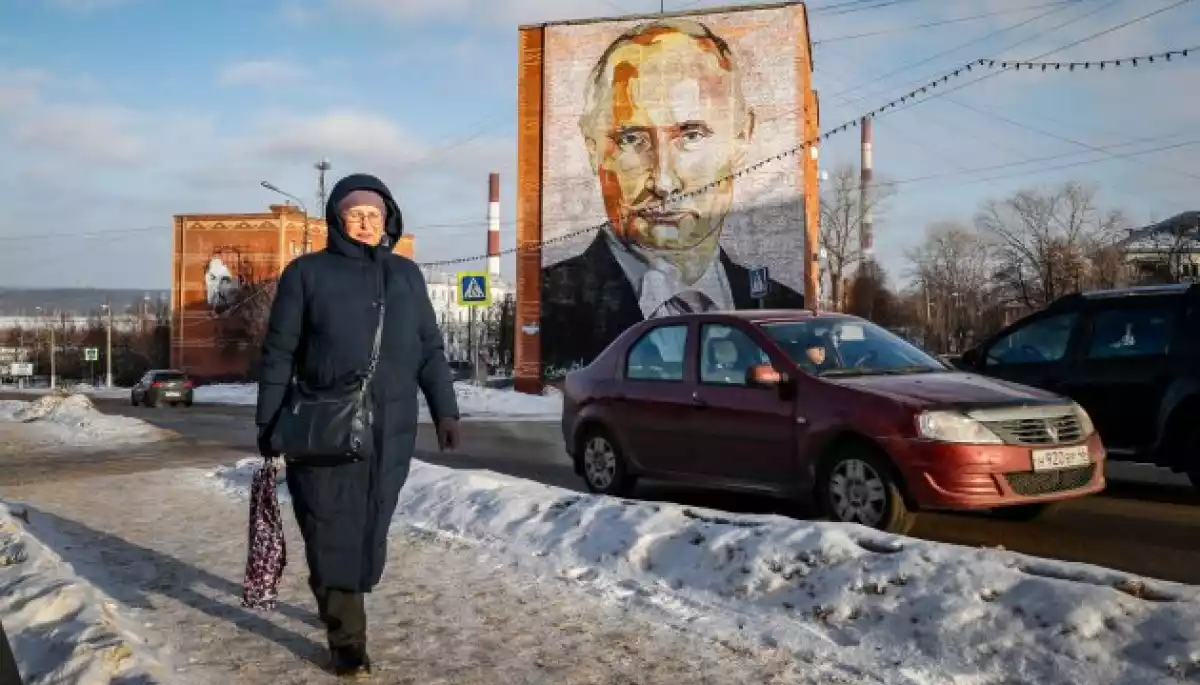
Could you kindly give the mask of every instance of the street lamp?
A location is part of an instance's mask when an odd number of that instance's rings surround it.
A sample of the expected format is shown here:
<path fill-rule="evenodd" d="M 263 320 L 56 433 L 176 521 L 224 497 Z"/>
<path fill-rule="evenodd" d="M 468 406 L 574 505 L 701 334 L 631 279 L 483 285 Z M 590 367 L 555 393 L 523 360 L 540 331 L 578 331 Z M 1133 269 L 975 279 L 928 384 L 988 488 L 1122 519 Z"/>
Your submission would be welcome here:
<path fill-rule="evenodd" d="M 284 191 L 267 181 L 263 181 L 259 184 L 266 189 L 276 193 L 296 202 L 302 210 L 304 215 L 303 249 L 304 253 L 309 253 L 309 213 L 304 202 L 294 195 Z"/>

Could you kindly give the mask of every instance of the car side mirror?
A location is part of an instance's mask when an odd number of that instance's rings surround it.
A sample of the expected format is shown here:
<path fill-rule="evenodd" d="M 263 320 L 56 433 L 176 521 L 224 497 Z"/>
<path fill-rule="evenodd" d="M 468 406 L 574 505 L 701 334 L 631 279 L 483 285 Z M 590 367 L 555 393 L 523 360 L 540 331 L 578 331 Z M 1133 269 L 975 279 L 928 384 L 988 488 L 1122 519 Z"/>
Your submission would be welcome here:
<path fill-rule="evenodd" d="M 747 384 L 752 386 L 761 387 L 775 387 L 783 384 L 786 380 L 783 374 L 782 374 L 771 365 L 767 364 L 752 366 L 747 373 Z"/>
<path fill-rule="evenodd" d="M 978 367 L 982 357 L 982 355 L 979 348 L 972 348 L 963 352 L 959 360 L 959 366 L 965 368 L 974 368 Z"/>

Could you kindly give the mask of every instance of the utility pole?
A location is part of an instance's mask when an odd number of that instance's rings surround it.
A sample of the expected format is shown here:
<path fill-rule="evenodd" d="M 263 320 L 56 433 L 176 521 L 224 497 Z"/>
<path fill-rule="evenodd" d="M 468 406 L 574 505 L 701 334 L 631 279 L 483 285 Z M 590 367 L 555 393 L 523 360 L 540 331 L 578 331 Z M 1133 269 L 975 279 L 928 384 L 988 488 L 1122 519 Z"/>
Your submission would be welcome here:
<path fill-rule="evenodd" d="M 49 331 L 50 349 L 50 387 L 52 390 L 56 388 L 56 340 L 54 322 L 55 317 L 50 319 Z"/>
<path fill-rule="evenodd" d="M 111 300 L 107 300 L 105 306 L 107 313 L 106 340 L 106 387 L 110 389 L 113 387 L 112 343 L 113 313 L 111 305 Z"/>

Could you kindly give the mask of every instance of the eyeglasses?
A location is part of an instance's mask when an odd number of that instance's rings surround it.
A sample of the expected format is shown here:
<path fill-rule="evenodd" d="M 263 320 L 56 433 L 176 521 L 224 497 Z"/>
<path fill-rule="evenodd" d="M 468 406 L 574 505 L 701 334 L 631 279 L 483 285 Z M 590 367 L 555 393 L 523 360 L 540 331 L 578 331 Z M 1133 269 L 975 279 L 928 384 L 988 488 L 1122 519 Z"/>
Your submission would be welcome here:
<path fill-rule="evenodd" d="M 366 211 L 354 209 L 343 214 L 343 220 L 347 226 L 360 226 L 366 224 L 373 226 L 377 226 L 381 224 L 383 220 L 382 212 L 374 211 Z"/>

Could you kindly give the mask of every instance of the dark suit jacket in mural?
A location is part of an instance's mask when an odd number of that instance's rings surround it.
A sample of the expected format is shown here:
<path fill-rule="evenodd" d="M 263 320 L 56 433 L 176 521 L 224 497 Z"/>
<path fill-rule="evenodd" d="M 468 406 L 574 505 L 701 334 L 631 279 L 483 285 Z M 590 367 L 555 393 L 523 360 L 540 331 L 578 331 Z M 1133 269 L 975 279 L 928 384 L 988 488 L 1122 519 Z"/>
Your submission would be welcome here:
<path fill-rule="evenodd" d="M 573 366 L 589 363 L 626 329 L 644 319 L 636 292 L 616 258 L 605 235 L 600 233 L 582 254 L 542 269 L 542 286 L 541 343 L 543 367 L 549 371 L 569 369 Z M 736 263 L 722 250 L 720 256 L 736 309 L 750 309 L 759 306 L 750 296 L 750 270 Z M 803 295 L 772 279 L 764 307 L 779 309 L 804 308 Z"/>

